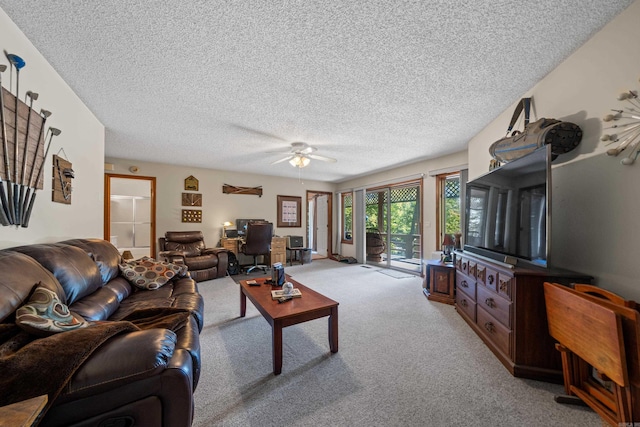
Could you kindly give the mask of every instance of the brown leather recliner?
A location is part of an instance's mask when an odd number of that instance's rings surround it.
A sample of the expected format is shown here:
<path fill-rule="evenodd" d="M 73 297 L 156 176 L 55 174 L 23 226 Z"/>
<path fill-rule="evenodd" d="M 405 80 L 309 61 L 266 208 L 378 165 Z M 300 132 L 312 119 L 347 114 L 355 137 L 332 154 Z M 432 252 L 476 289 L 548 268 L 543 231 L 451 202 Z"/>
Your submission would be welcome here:
<path fill-rule="evenodd" d="M 193 279 L 197 282 L 223 277 L 227 274 L 228 262 L 228 251 L 223 248 L 207 248 L 204 241 L 204 237 L 202 231 L 167 231 L 164 237 L 159 237 L 159 250 L 158 257 L 172 263 L 182 264 L 186 264 Z"/>

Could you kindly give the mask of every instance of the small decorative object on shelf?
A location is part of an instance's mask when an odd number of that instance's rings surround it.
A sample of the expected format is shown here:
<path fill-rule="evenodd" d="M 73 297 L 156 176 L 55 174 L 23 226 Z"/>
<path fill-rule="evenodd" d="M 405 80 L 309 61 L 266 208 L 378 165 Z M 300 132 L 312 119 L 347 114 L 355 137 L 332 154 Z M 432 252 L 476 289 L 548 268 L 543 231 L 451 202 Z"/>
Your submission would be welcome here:
<path fill-rule="evenodd" d="M 640 103 L 638 100 L 638 92 L 634 90 L 629 90 L 618 95 L 617 99 L 623 103 L 622 109 L 612 109 L 612 113 L 605 115 L 602 120 L 606 123 L 614 122 L 609 125 L 603 126 L 603 134 L 600 139 L 607 145 L 619 143 L 617 147 L 608 149 L 606 152 L 608 156 L 617 156 L 627 149 L 629 154 L 619 162 L 623 165 L 630 165 L 634 164 L 640 152 Z"/>

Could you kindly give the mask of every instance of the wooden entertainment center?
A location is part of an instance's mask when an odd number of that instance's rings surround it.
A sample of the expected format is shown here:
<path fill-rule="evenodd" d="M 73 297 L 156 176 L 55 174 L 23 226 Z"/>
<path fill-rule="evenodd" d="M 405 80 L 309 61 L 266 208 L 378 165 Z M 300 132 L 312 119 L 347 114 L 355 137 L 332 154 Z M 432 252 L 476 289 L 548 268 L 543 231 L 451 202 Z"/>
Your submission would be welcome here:
<path fill-rule="evenodd" d="M 480 257 L 467 252 L 455 252 L 456 284 L 456 308 L 461 317 L 466 321 L 513 376 L 558 383 L 562 383 L 563 378 L 560 353 L 555 349 L 555 340 L 549 335 L 544 298 L 543 282 L 552 282 L 568 285 L 572 283 L 591 283 L 592 277 L 561 269 L 514 266 Z"/>

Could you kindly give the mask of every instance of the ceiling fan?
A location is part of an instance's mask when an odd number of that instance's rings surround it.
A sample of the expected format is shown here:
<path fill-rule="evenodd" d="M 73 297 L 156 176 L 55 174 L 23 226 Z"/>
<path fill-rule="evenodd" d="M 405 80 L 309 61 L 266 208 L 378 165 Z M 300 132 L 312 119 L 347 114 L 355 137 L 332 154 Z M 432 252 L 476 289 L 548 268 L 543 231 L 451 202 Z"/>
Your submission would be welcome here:
<path fill-rule="evenodd" d="M 280 159 L 271 163 L 275 164 L 287 161 L 294 167 L 303 168 L 310 164 L 311 159 L 319 160 L 329 162 L 336 162 L 336 159 L 324 156 L 313 154 L 318 149 L 303 142 L 292 142 L 291 148 L 286 157 Z"/>

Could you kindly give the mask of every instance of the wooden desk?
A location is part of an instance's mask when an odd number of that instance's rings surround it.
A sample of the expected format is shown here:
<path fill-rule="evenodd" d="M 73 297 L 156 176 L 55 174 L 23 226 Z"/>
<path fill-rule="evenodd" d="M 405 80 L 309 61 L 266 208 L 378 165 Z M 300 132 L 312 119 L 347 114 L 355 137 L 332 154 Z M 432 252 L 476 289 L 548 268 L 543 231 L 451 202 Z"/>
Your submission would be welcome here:
<path fill-rule="evenodd" d="M 32 426 L 46 405 L 48 399 L 48 395 L 43 395 L 23 401 L 14 403 L 0 408 L 0 427 L 27 426 Z"/>
<path fill-rule="evenodd" d="M 286 237 L 273 237 L 271 242 L 270 263 L 272 264 L 280 261 L 284 266 L 286 263 Z M 243 242 L 243 240 L 239 238 L 221 238 L 221 246 L 225 249 L 234 253 L 238 257 L 240 253 L 240 247 Z"/>
<path fill-rule="evenodd" d="M 239 248 L 241 243 L 241 239 L 237 238 L 222 238 L 221 241 L 221 246 L 225 249 L 234 253 L 237 257 L 239 253 Z"/>

